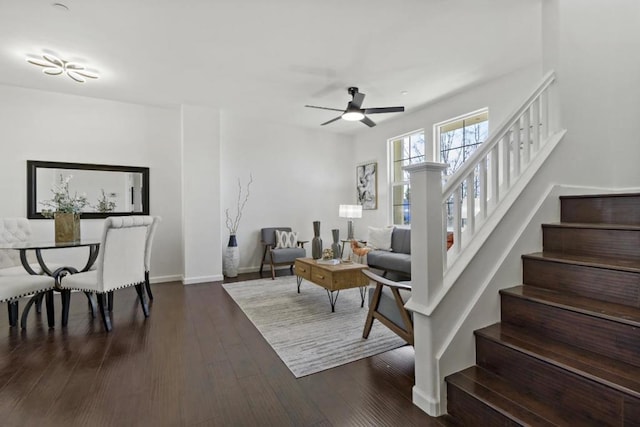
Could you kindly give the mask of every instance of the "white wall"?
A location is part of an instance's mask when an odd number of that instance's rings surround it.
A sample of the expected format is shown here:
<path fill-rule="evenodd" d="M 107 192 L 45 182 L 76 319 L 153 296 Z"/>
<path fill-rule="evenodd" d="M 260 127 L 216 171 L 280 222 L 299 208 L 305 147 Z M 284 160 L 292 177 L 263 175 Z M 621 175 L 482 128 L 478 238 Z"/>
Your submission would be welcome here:
<path fill-rule="evenodd" d="M 177 110 L 149 107 L 0 85 L 0 136 L 2 155 L 0 159 L 0 194 L 4 195 L 0 208 L 0 217 L 26 216 L 26 160 L 34 160 L 145 166 L 150 167 L 150 214 L 163 216 L 163 221 L 157 232 L 152 262 L 152 275 L 155 280 L 174 280 L 182 269 L 179 245 L 174 244 L 180 240 L 180 154 L 179 150 L 180 124 Z M 53 240 L 53 220 L 31 220 L 34 239 Z M 82 220 L 81 231 L 83 237 L 101 237 L 102 220 Z M 52 253 L 44 256 L 55 258 Z"/>
<path fill-rule="evenodd" d="M 640 176 L 637 162 L 640 157 L 640 101 L 640 57 L 637 53 L 640 48 L 640 3 L 632 0 L 605 1 L 549 0 L 543 3 L 543 32 L 549 36 L 545 43 L 545 67 L 557 69 L 561 97 L 563 122 L 568 131 L 565 143 L 561 149 L 566 157 L 575 160 L 558 166 L 564 182 L 586 185 L 625 187 L 636 187 Z M 582 172 L 586 167 L 591 172 L 585 176 Z"/>
<path fill-rule="evenodd" d="M 220 111 L 203 107 L 183 106 L 181 110 L 182 120 L 182 178 L 183 194 L 182 217 L 182 245 L 184 269 L 183 283 L 188 284 L 223 280 L 220 243 L 221 238 L 219 228 L 220 210 Z"/>
<path fill-rule="evenodd" d="M 237 181 L 241 181 L 244 191 L 251 173 L 254 181 L 250 189 L 250 196 L 242 216 L 237 236 L 240 254 L 240 272 L 255 270 L 259 267 L 262 256 L 259 233 L 262 227 L 289 226 L 299 233 L 299 239 L 310 241 L 313 236 L 312 221 L 321 220 L 321 235 L 325 248 L 331 244 L 331 228 L 340 228 L 340 237 L 346 237 L 346 220 L 338 217 L 338 204 L 353 203 L 355 199 L 355 167 L 353 161 L 353 142 L 351 137 L 331 134 L 320 130 L 310 130 L 251 119 L 223 110 L 221 117 L 221 183 L 221 224 L 222 244 L 226 246 L 229 233 L 224 224 L 226 207 L 235 216 L 238 191 Z M 306 245 L 308 256 L 311 256 L 310 243 Z"/>
<path fill-rule="evenodd" d="M 448 97 L 417 111 L 409 111 L 399 114 L 397 119 L 385 121 L 373 128 L 362 131 L 356 137 L 356 150 L 353 164 L 374 159 L 378 164 L 378 210 L 363 211 L 363 219 L 354 221 L 355 236 L 367 237 L 367 225 L 378 226 L 391 224 L 391 214 L 389 206 L 389 180 L 387 139 L 415 130 L 424 129 L 427 144 L 432 143 L 433 125 L 451 118 L 486 107 L 489 109 L 489 122 L 490 130 L 500 125 L 525 99 L 541 79 L 541 64 L 536 63 L 530 66 Z"/>

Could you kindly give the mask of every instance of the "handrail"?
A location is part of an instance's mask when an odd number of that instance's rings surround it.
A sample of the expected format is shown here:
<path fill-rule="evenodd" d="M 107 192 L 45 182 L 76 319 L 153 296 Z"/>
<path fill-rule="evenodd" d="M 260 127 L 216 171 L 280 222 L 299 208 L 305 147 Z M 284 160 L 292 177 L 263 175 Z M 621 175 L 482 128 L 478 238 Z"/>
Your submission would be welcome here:
<path fill-rule="evenodd" d="M 487 156 L 489 153 L 510 130 L 512 126 L 516 123 L 524 113 L 533 103 L 549 86 L 555 79 L 555 72 L 552 70 L 545 75 L 542 81 L 527 100 L 524 101 L 519 108 L 515 110 L 513 114 L 508 117 L 493 135 L 486 140 L 467 160 L 460 169 L 454 173 L 444 186 L 443 191 L 443 200 L 446 201 L 450 196 L 454 189 L 461 185 L 472 170 L 476 167 L 480 160 Z"/>
<path fill-rule="evenodd" d="M 555 117 L 551 88 L 556 78 L 554 71 L 550 71 L 513 113 L 504 120 L 494 133 L 471 154 L 461 167 L 442 184 L 439 197 L 444 225 L 453 229 L 454 243 L 450 250 L 445 250 L 444 268 L 445 273 L 460 256 L 462 252 L 473 240 L 479 230 L 529 166 L 533 164 L 535 159 L 554 131 L 550 126 L 555 125 L 551 116 Z"/>
<path fill-rule="evenodd" d="M 446 182 L 442 183 L 442 172 L 447 166 L 442 163 L 427 162 L 403 167 L 409 173 L 412 192 L 412 257 L 421 261 L 412 263 L 412 282 L 421 285 L 412 287 L 411 297 L 404 307 L 414 313 L 416 342 L 428 343 L 416 349 L 416 384 L 413 390 L 414 403 L 432 415 L 440 415 L 444 386 L 444 372 L 440 357 L 444 345 L 451 345 L 480 297 L 477 274 L 466 275 L 473 260 L 548 159 L 567 131 L 561 128 L 558 113 L 555 72 L 550 71 L 520 106 L 489 137 Z M 446 242 L 449 226 L 453 229 L 453 246 L 449 250 Z M 446 315 L 433 315 L 439 307 L 445 307 Z"/>

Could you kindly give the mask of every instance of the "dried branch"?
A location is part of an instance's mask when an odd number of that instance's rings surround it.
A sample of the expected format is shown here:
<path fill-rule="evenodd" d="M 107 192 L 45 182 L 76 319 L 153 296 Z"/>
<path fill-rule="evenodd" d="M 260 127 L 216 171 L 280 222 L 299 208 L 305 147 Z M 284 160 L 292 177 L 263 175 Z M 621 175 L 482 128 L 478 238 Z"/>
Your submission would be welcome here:
<path fill-rule="evenodd" d="M 240 179 L 238 177 L 238 195 L 236 204 L 237 206 L 237 210 L 236 215 L 233 221 L 229 212 L 229 208 L 225 209 L 226 221 L 226 226 L 230 234 L 236 234 L 240 221 L 242 217 L 243 210 L 249 198 L 250 194 L 250 186 L 254 180 L 251 173 L 249 180 L 247 184 L 246 191 L 245 195 L 243 200 L 242 195 L 243 191 Z"/>

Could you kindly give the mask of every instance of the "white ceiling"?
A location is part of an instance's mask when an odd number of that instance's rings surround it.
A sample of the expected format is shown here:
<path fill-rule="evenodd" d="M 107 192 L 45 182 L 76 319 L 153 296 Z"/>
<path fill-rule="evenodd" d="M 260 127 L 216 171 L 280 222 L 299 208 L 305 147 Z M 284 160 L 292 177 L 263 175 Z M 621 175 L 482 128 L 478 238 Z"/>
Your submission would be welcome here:
<path fill-rule="evenodd" d="M 244 111 L 248 117 L 257 117 L 319 129 L 319 124 L 340 113 L 304 108 L 305 103 L 343 109 L 350 99 L 346 87 L 357 86 L 367 95 L 363 107 L 406 106 L 407 112 L 480 81 L 484 81 L 540 60 L 540 0 L 131 0 L 57 0 L 69 7 L 68 12 L 52 5 L 55 0 L 0 0 L 0 84 L 159 106 L 198 105 Z M 27 54 L 40 54 L 45 49 L 56 53 L 64 60 L 77 60 L 100 72 L 100 80 L 79 84 L 64 76 L 49 76 L 24 60 Z M 365 131 L 364 124 L 339 121 L 324 128 L 336 132 Z M 377 123 L 403 113 L 371 116 Z"/>

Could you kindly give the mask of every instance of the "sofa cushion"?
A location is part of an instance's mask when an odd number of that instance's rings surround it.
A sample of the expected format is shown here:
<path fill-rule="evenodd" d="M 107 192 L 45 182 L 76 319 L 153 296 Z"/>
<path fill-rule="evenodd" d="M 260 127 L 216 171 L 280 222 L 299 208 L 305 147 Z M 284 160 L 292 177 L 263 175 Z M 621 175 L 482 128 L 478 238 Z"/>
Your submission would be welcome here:
<path fill-rule="evenodd" d="M 391 239 L 391 243 L 392 251 L 395 252 L 407 254 L 411 254 L 411 228 L 400 228 L 396 227 L 393 232 Z"/>
<path fill-rule="evenodd" d="M 368 229 L 368 236 L 367 245 L 372 248 L 378 250 L 388 251 L 392 250 L 392 235 L 394 231 L 394 226 L 379 228 L 370 226 Z"/>
<path fill-rule="evenodd" d="M 293 262 L 297 258 L 302 258 L 306 256 L 306 250 L 303 248 L 298 247 L 294 248 L 288 248 L 278 249 L 271 251 L 272 260 L 274 264 Z"/>
<path fill-rule="evenodd" d="M 409 254 L 384 251 L 374 250 L 367 253 L 367 264 L 371 267 L 386 271 L 395 271 L 411 276 L 411 255 Z"/>

